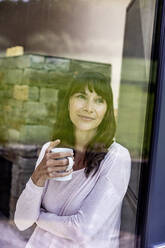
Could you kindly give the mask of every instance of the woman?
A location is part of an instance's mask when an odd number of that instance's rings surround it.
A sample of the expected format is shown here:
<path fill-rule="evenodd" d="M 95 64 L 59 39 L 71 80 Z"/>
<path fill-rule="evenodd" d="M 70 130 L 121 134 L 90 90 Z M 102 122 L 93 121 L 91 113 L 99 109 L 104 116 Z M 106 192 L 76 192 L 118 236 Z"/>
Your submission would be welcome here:
<path fill-rule="evenodd" d="M 115 120 L 113 108 L 113 101 L 112 92 L 109 83 L 101 73 L 85 72 L 73 78 L 71 84 L 61 108 L 59 108 L 59 115 L 54 132 L 54 142 L 48 142 L 43 146 L 36 164 L 36 167 L 24 190 L 20 196 L 17 203 L 15 215 L 15 223 L 20 230 L 24 230 L 36 223 L 37 226 L 25 248 L 35 248 L 39 247 L 48 248 L 72 248 L 76 247 L 91 248 L 117 248 L 120 226 L 120 217 L 123 198 L 127 190 L 130 174 L 130 158 L 128 150 L 114 141 L 115 129 Z M 51 149 L 56 146 L 63 147 L 69 147 L 74 149 L 74 154 L 66 153 L 52 154 Z M 74 156 L 74 164 L 73 171 L 63 172 L 67 168 L 68 160 L 64 158 L 65 156 Z M 71 181 L 60 182 L 50 179 L 65 176 L 73 172 Z M 59 161 L 55 158 L 63 158 Z"/>

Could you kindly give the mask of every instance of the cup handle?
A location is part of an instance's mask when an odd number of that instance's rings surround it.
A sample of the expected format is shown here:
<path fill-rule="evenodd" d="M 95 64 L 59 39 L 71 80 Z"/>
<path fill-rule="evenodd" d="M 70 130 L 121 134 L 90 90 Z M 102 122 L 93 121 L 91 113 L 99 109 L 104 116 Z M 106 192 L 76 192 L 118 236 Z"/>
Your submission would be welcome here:
<path fill-rule="evenodd" d="M 69 164 L 66 171 L 70 170 L 71 169 L 72 169 L 74 162 L 72 157 L 67 157 L 69 162 Z"/>

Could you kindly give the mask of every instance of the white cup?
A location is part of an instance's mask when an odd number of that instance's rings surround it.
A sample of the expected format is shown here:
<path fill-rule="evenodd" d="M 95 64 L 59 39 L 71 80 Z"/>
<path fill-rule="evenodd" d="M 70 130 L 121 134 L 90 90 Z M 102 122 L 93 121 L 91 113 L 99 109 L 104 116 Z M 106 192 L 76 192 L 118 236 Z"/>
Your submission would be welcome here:
<path fill-rule="evenodd" d="M 64 152 L 68 152 L 73 153 L 73 150 L 69 148 L 54 148 L 50 150 L 52 151 L 51 152 L 55 153 Z M 63 177 L 57 177 L 53 178 L 54 180 L 59 181 L 67 181 L 72 179 L 72 173 L 68 175 Z M 73 158 L 69 156 L 66 156 L 68 157 L 64 157 L 68 159 L 69 163 L 67 168 L 66 171 L 63 172 L 65 172 L 69 171 L 71 168 L 72 170 L 72 168 L 74 164 Z M 60 160 L 64 158 L 62 158 L 57 158 L 57 160 Z"/>

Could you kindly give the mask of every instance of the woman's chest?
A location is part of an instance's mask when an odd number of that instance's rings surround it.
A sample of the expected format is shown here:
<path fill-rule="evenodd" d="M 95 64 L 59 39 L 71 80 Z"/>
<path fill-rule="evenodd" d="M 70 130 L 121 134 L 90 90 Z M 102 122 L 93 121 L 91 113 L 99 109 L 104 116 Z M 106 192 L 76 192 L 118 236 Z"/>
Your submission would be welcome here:
<path fill-rule="evenodd" d="M 74 173 L 73 172 L 72 179 L 69 181 L 61 182 L 53 180 L 49 180 L 47 189 L 43 198 L 42 205 L 47 211 L 54 213 L 58 215 L 70 215 L 74 214 L 78 211 L 87 195 L 89 194 L 93 187 L 95 183 L 95 180 L 89 178 L 87 179 L 83 171 L 78 171 Z"/>

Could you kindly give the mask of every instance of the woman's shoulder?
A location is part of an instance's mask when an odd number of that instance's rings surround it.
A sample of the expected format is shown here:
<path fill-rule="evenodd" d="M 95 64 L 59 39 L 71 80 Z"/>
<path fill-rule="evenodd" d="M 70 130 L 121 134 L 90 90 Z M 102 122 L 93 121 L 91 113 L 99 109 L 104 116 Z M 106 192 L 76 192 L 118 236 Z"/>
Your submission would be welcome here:
<path fill-rule="evenodd" d="M 130 156 L 130 154 L 127 148 L 115 141 L 110 145 L 110 148 L 109 146 L 108 151 L 107 156 L 111 156 L 114 155 L 115 157 L 120 156 Z"/>
<path fill-rule="evenodd" d="M 109 171 L 113 166 L 118 167 L 118 169 L 126 165 L 126 167 L 130 167 L 131 159 L 130 154 L 127 148 L 120 144 L 115 141 L 111 145 L 108 149 L 108 151 L 103 161 L 102 166 L 102 170 Z M 130 166 L 127 166 L 128 165 Z"/>

